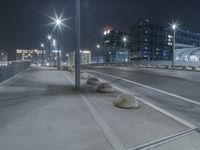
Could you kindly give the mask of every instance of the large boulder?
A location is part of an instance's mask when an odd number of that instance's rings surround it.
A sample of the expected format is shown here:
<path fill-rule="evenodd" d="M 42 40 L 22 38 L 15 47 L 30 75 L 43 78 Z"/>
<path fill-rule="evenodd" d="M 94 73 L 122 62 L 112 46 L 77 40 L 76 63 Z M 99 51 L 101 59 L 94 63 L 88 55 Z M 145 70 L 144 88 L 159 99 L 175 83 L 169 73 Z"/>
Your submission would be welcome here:
<path fill-rule="evenodd" d="M 114 91 L 113 87 L 108 83 L 102 83 L 102 84 L 98 86 L 96 91 L 102 93 L 110 93 Z"/>
<path fill-rule="evenodd" d="M 99 83 L 99 82 L 98 78 L 94 77 L 89 77 L 87 80 L 87 84 L 94 85 Z"/>
<path fill-rule="evenodd" d="M 118 96 L 116 100 L 114 100 L 114 105 L 117 107 L 127 109 L 131 109 L 131 108 L 135 109 L 140 108 L 140 104 L 136 96 L 133 96 L 129 94 L 122 94 Z"/>

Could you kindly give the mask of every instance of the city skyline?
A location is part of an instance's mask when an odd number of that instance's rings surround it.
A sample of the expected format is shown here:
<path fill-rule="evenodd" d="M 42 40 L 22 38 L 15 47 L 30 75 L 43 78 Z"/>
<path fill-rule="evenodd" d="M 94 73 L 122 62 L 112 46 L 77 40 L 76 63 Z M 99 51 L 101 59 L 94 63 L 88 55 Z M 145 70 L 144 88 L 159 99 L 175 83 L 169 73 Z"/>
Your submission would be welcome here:
<path fill-rule="evenodd" d="M 125 32 L 129 31 L 129 26 L 134 23 L 140 18 L 148 18 L 156 21 L 157 22 L 171 23 L 173 19 L 178 19 L 182 27 L 184 27 L 193 32 L 199 32 L 200 23 L 193 17 L 194 13 L 198 13 L 198 9 L 196 12 L 191 10 L 196 8 L 200 2 L 197 1 L 183 2 L 179 0 L 173 1 L 171 0 L 163 2 L 156 0 L 150 2 L 145 0 L 139 1 L 140 0 L 132 1 L 128 0 L 124 1 L 118 0 L 102 1 L 98 0 L 96 1 L 86 0 L 81 3 L 81 24 L 82 48 L 88 48 L 92 50 L 96 47 L 97 40 L 101 38 L 103 29 L 106 26 L 111 26 Z M 59 13 L 64 12 L 64 17 L 71 17 L 71 19 L 67 21 L 67 25 L 71 27 L 71 29 L 66 29 L 62 31 L 62 49 L 66 50 L 73 49 L 75 44 L 74 39 L 74 10 L 75 6 L 72 0 L 65 1 L 61 0 L 57 1 L 53 0 L 47 1 L 44 0 L 40 1 L 34 0 L 28 1 L 20 0 L 22 1 L 13 2 L 11 6 L 10 2 L 3 1 L 0 7 L 0 15 L 3 20 L 0 31 L 1 36 L 0 39 L 0 47 L 8 52 L 11 58 L 15 57 L 15 52 L 17 48 L 28 48 L 33 49 L 40 46 L 40 42 L 45 40 L 45 37 L 53 28 L 47 24 L 51 21 L 48 17 L 54 15 L 54 10 Z M 180 3 L 182 7 L 179 7 Z M 183 13 L 187 10 L 187 13 Z"/>

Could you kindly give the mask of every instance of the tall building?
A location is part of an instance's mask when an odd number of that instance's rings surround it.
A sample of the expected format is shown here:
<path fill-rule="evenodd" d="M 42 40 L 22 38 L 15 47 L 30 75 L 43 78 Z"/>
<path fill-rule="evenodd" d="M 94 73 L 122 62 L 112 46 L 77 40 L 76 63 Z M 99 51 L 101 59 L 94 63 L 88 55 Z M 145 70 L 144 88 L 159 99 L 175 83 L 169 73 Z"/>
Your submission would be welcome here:
<path fill-rule="evenodd" d="M 8 61 L 8 56 L 7 52 L 2 49 L 0 51 L 0 62 L 3 62 Z"/>
<path fill-rule="evenodd" d="M 101 55 L 103 55 L 104 61 L 105 62 L 115 63 L 116 62 L 128 62 L 129 58 L 129 40 L 129 35 L 127 33 L 112 29 L 108 27 L 104 29 L 104 36 L 102 40 L 101 47 Z M 124 40 L 123 42 L 123 38 L 126 38 L 125 42 Z"/>
<path fill-rule="evenodd" d="M 173 36 L 172 38 L 171 32 L 165 25 L 153 24 L 150 20 L 146 19 L 145 19 L 131 26 L 130 30 L 131 34 L 131 46 L 130 50 L 131 50 L 130 54 L 131 54 L 130 59 L 133 60 L 170 60 L 172 56 L 172 42 Z"/>

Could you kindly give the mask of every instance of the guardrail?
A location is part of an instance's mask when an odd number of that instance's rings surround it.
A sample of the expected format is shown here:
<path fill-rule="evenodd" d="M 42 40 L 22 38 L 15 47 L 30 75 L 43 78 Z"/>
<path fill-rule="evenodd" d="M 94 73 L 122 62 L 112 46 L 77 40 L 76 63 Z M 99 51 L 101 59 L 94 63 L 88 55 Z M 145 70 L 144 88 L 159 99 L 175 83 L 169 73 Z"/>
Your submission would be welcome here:
<path fill-rule="evenodd" d="M 21 72 L 30 67 L 30 61 L 9 61 L 5 62 L 0 62 L 0 82 L 4 81 L 4 80 L 8 79 L 13 76 Z"/>
<path fill-rule="evenodd" d="M 131 67 L 146 68 L 150 68 L 165 69 L 181 70 L 196 71 L 200 72 L 200 66 L 188 66 L 176 65 L 173 69 L 171 65 L 167 65 L 153 64 L 154 65 L 150 64 L 144 64 L 140 63 L 142 64 L 136 63 L 138 64 L 134 63 L 109 63 L 111 64 L 107 63 L 102 63 L 100 64 L 94 63 L 92 64 L 82 65 L 82 67 L 93 67 L 91 66 L 98 67 L 108 67 L 121 68 L 126 69 Z"/>

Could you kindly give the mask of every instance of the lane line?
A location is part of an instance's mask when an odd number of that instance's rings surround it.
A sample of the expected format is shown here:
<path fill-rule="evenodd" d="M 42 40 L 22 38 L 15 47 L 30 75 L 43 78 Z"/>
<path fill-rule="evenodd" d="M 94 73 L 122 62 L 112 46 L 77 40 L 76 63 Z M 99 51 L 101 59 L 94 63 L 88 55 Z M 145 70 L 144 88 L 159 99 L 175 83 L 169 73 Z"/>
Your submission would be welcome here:
<path fill-rule="evenodd" d="M 191 129 L 196 129 L 198 128 L 194 125 L 185 120 L 180 118 L 169 112 L 153 104 L 142 99 L 138 98 L 141 102 L 153 108 L 161 113 L 166 115 L 167 116 L 180 123 Z M 113 83 L 113 85 L 112 85 L 115 89 L 124 93 L 126 93 L 134 96 L 138 94 L 126 88 L 124 88 L 120 87 Z M 101 79 L 102 82 L 110 82 L 104 79 Z M 97 72 L 96 72 L 97 74 L 99 73 Z"/>
<path fill-rule="evenodd" d="M 92 104 L 88 98 L 85 93 L 82 92 L 80 93 L 79 94 L 82 100 L 85 104 L 95 120 L 101 129 L 105 137 L 115 150 L 126 150 L 125 148 L 114 132 L 112 130 L 106 122 L 101 116 L 98 112 L 93 104 Z M 65 75 L 65 76 L 67 79 L 68 80 L 73 84 L 74 83 L 70 77 L 66 74 Z"/>
<path fill-rule="evenodd" d="M 188 130 L 181 131 L 177 133 L 171 135 L 163 138 L 160 138 L 160 139 L 149 142 L 135 147 L 131 147 L 126 150 L 148 150 L 148 149 L 162 145 L 166 143 L 168 143 L 172 141 L 174 141 L 181 138 L 189 135 L 195 133 L 195 130 L 193 129 L 186 129 Z"/>
<path fill-rule="evenodd" d="M 190 103 L 192 103 L 200 106 L 200 102 L 198 102 L 194 100 L 183 97 L 175 94 L 171 93 L 158 89 L 142 84 L 137 82 L 126 79 L 116 76 L 100 72 L 91 70 L 87 70 L 90 72 L 98 73 L 103 75 L 112 77 L 118 79 L 131 83 L 137 85 L 153 90 L 157 92 L 159 92 L 163 94 L 164 94 L 180 99 Z"/>

